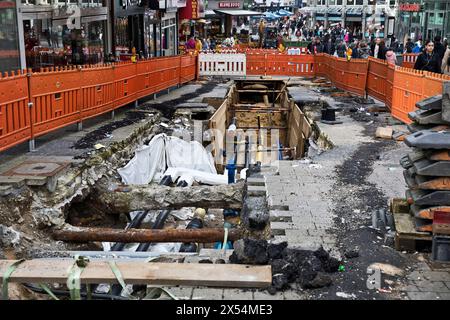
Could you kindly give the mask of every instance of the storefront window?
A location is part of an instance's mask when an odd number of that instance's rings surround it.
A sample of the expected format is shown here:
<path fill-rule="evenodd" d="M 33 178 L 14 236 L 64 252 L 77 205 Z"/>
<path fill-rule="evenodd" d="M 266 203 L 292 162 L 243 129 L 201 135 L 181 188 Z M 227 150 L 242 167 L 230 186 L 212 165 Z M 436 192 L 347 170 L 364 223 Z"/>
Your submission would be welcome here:
<path fill-rule="evenodd" d="M 163 39 L 162 40 L 164 56 L 170 56 L 175 55 L 175 44 L 176 38 L 175 40 L 176 30 L 176 19 L 168 19 L 162 21 L 162 35 Z"/>
<path fill-rule="evenodd" d="M 123 53 L 129 53 L 130 41 L 128 29 L 128 17 L 119 17 L 115 19 L 115 46 L 116 56 L 118 56 Z"/>
<path fill-rule="evenodd" d="M 0 9 L 0 72 L 15 70 L 20 69 L 20 64 L 18 42 L 18 38 L 17 23 L 15 3 L 12 1 L 2 1 L 3 6 Z"/>
<path fill-rule="evenodd" d="M 154 57 L 155 55 L 155 38 L 154 34 L 155 30 L 154 24 L 149 23 L 147 19 L 146 18 L 144 37 L 144 41 L 145 51 L 146 57 Z"/>
<path fill-rule="evenodd" d="M 37 19 L 32 20 L 24 20 L 24 37 L 27 67 L 35 69 L 51 66 L 62 66 L 70 64 L 94 64 L 103 62 L 105 54 L 105 41 L 106 21 L 94 21 L 82 23 L 80 29 L 69 28 L 66 24 L 67 20 Z"/>

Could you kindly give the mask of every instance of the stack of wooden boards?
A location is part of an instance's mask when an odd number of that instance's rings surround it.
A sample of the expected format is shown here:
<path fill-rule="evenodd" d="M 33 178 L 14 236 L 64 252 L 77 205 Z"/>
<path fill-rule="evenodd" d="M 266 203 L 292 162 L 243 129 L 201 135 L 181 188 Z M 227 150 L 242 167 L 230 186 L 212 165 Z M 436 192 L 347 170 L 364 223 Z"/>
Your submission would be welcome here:
<path fill-rule="evenodd" d="M 409 113 L 409 117 L 414 121 L 408 128 L 414 133 L 405 138 L 405 144 L 413 149 L 410 153 L 403 157 L 400 162 L 404 169 L 404 178 L 409 189 L 406 192 L 407 201 L 410 206 L 410 212 L 413 217 L 416 232 L 427 232 L 435 236 L 450 235 L 450 115 L 446 112 L 450 107 L 450 98 L 445 94 L 425 99 L 415 104 L 420 110 Z"/>

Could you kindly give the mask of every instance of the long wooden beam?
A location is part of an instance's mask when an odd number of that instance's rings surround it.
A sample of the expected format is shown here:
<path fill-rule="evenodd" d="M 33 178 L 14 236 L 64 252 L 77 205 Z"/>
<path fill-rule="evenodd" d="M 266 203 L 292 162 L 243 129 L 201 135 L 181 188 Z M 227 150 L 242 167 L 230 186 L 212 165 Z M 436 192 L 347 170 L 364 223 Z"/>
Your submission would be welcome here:
<path fill-rule="evenodd" d="M 75 227 L 70 226 L 62 229 L 53 231 L 53 236 L 55 240 L 76 242 L 87 242 L 91 241 L 108 242 L 135 243 L 164 242 L 186 242 L 213 243 L 217 241 L 223 241 L 224 237 L 224 229 L 220 228 L 186 229 L 165 229 L 161 230 L 153 229 L 123 229 L 101 228 Z M 239 240 L 242 236 L 238 228 L 229 230 L 228 239 L 232 241 Z"/>
<path fill-rule="evenodd" d="M 239 209 L 242 207 L 244 188 L 244 183 L 240 182 L 235 184 L 214 186 L 173 187 L 157 186 L 141 186 L 133 185 L 120 187 L 113 191 L 101 188 L 97 189 L 95 197 L 92 200 L 98 203 L 108 214 L 121 213 L 127 213 L 132 211 L 161 209 L 170 208 L 175 209 L 185 207 L 220 208 L 228 208 Z"/>
<path fill-rule="evenodd" d="M 125 283 L 130 284 L 174 285 L 197 286 L 262 288 L 270 286 L 272 279 L 271 266 L 257 266 L 226 264 L 211 264 L 151 263 L 136 261 L 116 261 L 116 264 L 122 275 Z M 74 264 L 74 260 L 68 259 L 36 259 L 22 262 L 12 274 L 9 282 L 22 283 L 66 283 L 70 267 Z M 114 284 L 118 282 L 107 261 L 89 261 L 80 278 L 82 284 L 88 284 L 103 283 Z M 0 260 L 0 280 L 3 280 L 3 276 L 8 268 L 16 260 Z"/>

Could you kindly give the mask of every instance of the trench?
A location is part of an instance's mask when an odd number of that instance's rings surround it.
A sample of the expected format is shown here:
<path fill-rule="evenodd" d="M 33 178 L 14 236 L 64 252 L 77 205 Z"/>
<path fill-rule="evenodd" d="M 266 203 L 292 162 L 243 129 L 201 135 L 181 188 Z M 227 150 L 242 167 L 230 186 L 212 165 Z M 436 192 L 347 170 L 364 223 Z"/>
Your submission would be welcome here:
<path fill-rule="evenodd" d="M 86 154 L 82 156 L 86 161 L 79 170 L 77 174 L 90 182 L 82 188 L 81 194 L 73 195 L 62 207 L 65 223 L 71 226 L 85 228 L 111 228 L 117 230 L 123 230 L 129 226 L 141 229 L 223 228 L 227 224 L 243 230 L 244 237 L 254 239 L 240 244 L 249 248 L 260 247 L 264 262 L 274 265 L 274 271 L 284 275 L 275 279 L 269 291 L 285 290 L 292 281 L 307 286 L 316 278 L 318 272 L 327 272 L 336 267 L 336 261 L 323 252 L 311 252 L 288 249 L 287 245 L 273 246 L 266 243 L 270 238 L 270 229 L 266 199 L 261 196 L 252 196 L 243 191 L 245 196 L 242 210 L 233 211 L 221 208 L 207 208 L 199 228 L 199 217 L 195 207 L 182 207 L 171 210 L 170 214 L 164 213 L 165 210 L 157 209 L 132 212 L 124 211 L 119 213 L 111 214 L 106 206 L 98 201 L 97 186 L 102 185 L 117 187 L 121 185 L 120 177 L 116 174 L 116 169 L 123 166 L 132 156 L 136 148 L 162 132 L 171 133 L 175 124 L 185 121 L 177 113 L 178 105 L 213 90 L 219 82 L 208 82 L 192 92 L 186 93 L 177 98 L 158 103 L 147 102 L 134 111 L 127 112 L 125 119 L 109 123 L 89 133 L 74 144 L 74 148 L 89 149 L 98 141 L 105 138 L 116 129 L 138 123 L 146 118 L 146 111 L 155 111 L 161 114 L 147 130 L 138 130 L 132 140 L 112 146 L 103 151 L 95 153 L 93 157 Z M 48 242 L 48 246 L 41 250 L 28 250 L 26 254 L 34 258 L 53 256 L 58 257 L 67 256 L 66 250 L 93 252 L 105 250 L 105 246 L 99 241 L 81 243 L 67 242 L 57 250 L 47 250 L 52 247 L 53 240 L 48 241 L 48 229 L 44 229 L 45 236 L 40 240 Z M 268 103 L 269 107 L 274 108 L 277 97 L 274 93 L 266 100 L 257 93 L 243 93 L 241 102 L 246 104 L 259 103 Z M 201 249 L 221 248 L 220 240 L 196 246 L 191 243 L 180 244 L 172 252 L 195 252 Z M 289 139 L 286 134 L 283 144 L 288 147 L 289 141 L 295 141 L 298 154 L 283 152 L 283 157 L 299 158 L 303 156 L 308 146 L 307 137 L 296 140 Z M 250 114 L 250 120 L 245 119 L 241 110 L 240 122 L 258 130 L 269 124 Z M 188 126 L 184 128 L 188 130 L 194 120 L 202 122 L 205 129 L 212 115 L 207 112 L 196 112 L 191 115 Z M 238 263 L 260 264 L 261 255 L 252 260 L 235 256 L 231 261 Z M 249 170 L 247 177 L 261 178 L 260 169 L 257 165 Z M 277 123 L 283 130 L 288 131 L 290 116 Z M 121 249 L 136 250 L 136 245 L 123 245 L 119 242 L 112 243 L 112 247 L 119 245 Z M 230 114 L 221 119 L 228 128 L 231 119 L 236 117 L 236 113 Z M 286 96 L 279 107 L 292 107 Z M 312 135 L 320 135 L 316 126 L 309 122 L 311 126 Z M 158 126 L 159 119 L 169 123 L 169 128 Z M 139 223 L 133 224 L 139 215 L 144 216 Z M 222 104 L 214 101 L 216 112 Z M 98 175 L 92 168 L 96 166 L 100 167 Z M 217 171 L 222 173 L 225 168 L 220 166 Z M 173 187 L 177 184 L 172 182 L 165 185 Z M 280 156 L 279 150 L 275 150 L 276 157 Z M 242 89 L 243 84 L 239 83 L 238 90 Z M 267 144 L 265 148 L 270 149 L 272 145 Z M 282 84 L 277 83 L 279 92 Z M 127 148 L 127 152 L 123 152 L 122 148 Z M 245 164 L 239 167 L 239 169 L 245 168 Z M 143 140 L 144 134 L 149 136 Z M 304 121 L 309 121 L 305 115 Z M 115 192 L 114 188 L 109 192 Z"/>

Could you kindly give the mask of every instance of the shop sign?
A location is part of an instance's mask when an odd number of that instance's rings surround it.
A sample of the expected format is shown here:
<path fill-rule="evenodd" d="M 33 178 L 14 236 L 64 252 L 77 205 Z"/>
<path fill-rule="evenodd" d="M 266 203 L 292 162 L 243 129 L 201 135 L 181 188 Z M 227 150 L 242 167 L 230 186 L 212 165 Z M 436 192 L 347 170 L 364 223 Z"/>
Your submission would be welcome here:
<path fill-rule="evenodd" d="M 198 0 L 191 0 L 192 2 L 191 7 L 192 5 L 192 19 L 197 19 L 199 18 L 199 14 L 197 13 L 199 13 L 198 6 L 199 5 Z"/>
<path fill-rule="evenodd" d="M 133 7 L 140 6 L 142 2 L 142 0 L 120 0 L 120 1 L 122 8 L 126 10 L 129 7 Z"/>
<path fill-rule="evenodd" d="M 240 2 L 219 2 L 218 5 L 219 8 L 240 8 Z"/>
<path fill-rule="evenodd" d="M 413 12 L 419 12 L 420 10 L 420 4 L 411 4 L 408 3 L 404 4 L 400 4 L 400 11 Z"/>

